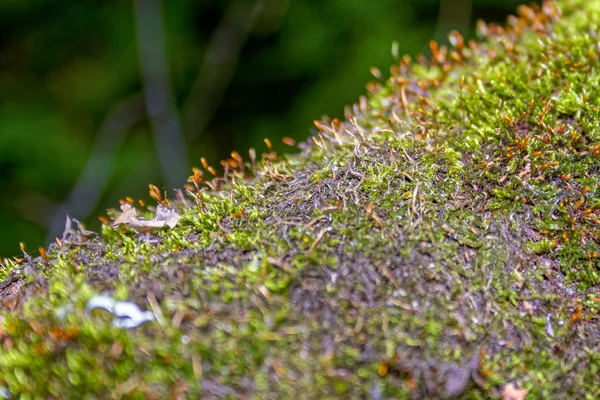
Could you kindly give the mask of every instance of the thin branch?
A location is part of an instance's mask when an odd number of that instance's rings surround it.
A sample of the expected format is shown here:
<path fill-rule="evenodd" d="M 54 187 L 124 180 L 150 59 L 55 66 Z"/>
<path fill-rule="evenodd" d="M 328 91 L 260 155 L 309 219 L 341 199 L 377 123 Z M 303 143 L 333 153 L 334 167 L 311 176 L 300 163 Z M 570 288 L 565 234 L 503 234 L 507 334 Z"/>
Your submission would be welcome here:
<path fill-rule="evenodd" d="M 119 101 L 107 115 L 99 130 L 90 156 L 86 166 L 74 188 L 65 202 L 54 212 L 49 225 L 49 241 L 61 234 L 66 214 L 79 218 L 85 218 L 95 209 L 103 191 L 107 186 L 116 153 L 125 140 L 127 131 L 134 125 L 146 117 L 142 96 L 138 94 Z"/>
<path fill-rule="evenodd" d="M 253 5 L 247 1 L 231 1 L 223 18 L 211 37 L 200 71 L 191 88 L 190 93 L 184 104 L 182 112 L 185 131 L 188 136 L 188 140 L 193 141 L 199 139 L 218 108 L 233 76 L 240 52 L 248 37 L 256 20 L 264 6 L 264 0 L 256 0 Z"/>
<path fill-rule="evenodd" d="M 136 25 L 138 40 L 140 63 L 146 108 L 155 136 L 155 146 L 158 156 L 161 169 L 167 185 L 174 190 L 185 182 L 188 167 L 186 158 L 186 147 L 179 119 L 173 98 L 167 66 L 164 31 L 162 23 L 162 9 L 161 0 L 135 0 Z"/>

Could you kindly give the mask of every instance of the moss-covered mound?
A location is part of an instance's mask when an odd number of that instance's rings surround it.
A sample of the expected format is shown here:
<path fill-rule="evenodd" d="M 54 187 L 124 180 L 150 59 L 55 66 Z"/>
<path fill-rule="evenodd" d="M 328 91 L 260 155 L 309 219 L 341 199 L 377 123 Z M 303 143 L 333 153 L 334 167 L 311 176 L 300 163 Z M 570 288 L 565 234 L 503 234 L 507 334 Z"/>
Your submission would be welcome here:
<path fill-rule="evenodd" d="M 224 163 L 226 175 L 209 181 L 196 169 L 185 192 L 168 201 L 153 187 L 152 198 L 182 215 L 179 221 L 166 209 L 124 199 L 124 214 L 111 212 L 99 237 L 70 221 L 62 239 L 38 256 L 4 261 L 0 276 L 0 394 L 22 399 L 193 398 L 469 398 L 597 398 L 600 393 L 600 274 L 600 203 L 599 44 L 600 2 L 575 0 L 521 8 L 505 27 L 480 25 L 481 41 L 465 43 L 459 33 L 450 34 L 451 49 L 431 44 L 432 58 L 412 61 L 405 57 L 391 68 L 391 78 L 369 84 L 369 95 L 346 111 L 346 119 L 315 122 L 317 132 L 297 156 L 280 157 L 270 150 L 258 161 L 251 150 L 248 163 L 236 152 Z M 102 293 L 149 311 L 152 320 L 126 330 L 109 312 L 89 309 Z M 154 224 L 138 219 L 128 202 L 147 218 L 162 214 Z"/>

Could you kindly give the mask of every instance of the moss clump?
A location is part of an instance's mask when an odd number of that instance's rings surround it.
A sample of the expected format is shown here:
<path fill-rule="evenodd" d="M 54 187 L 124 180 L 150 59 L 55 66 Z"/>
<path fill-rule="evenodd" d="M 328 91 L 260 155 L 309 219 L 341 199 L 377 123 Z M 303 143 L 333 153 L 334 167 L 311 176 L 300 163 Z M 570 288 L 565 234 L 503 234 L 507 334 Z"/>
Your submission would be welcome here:
<path fill-rule="evenodd" d="M 270 149 L 258 162 L 252 149 L 248 163 L 237 153 L 224 162 L 225 176 L 206 182 L 196 169 L 184 194 L 169 202 L 152 186 L 151 197 L 182 212 L 178 226 L 146 235 L 105 224 L 101 238 L 75 227 L 40 257 L 5 261 L 1 273 L 0 384 L 20 398 L 175 398 L 222 397 L 390 398 L 499 397 L 503 388 L 519 386 L 532 398 L 597 398 L 600 393 L 598 344 L 599 186 L 597 174 L 600 154 L 598 37 L 594 29 L 600 20 L 600 5 L 596 2 L 573 0 L 520 8 L 505 27 L 480 25 L 481 41 L 465 43 L 459 33 L 451 33 L 451 50 L 431 43 L 432 59 L 401 59 L 392 68 L 389 80 L 369 83 L 369 95 L 347 110 L 345 120 L 317 121 L 315 136 L 296 156 L 279 157 Z M 87 300 L 102 291 L 152 310 L 157 320 L 128 331 L 112 326 L 109 314 L 85 314 Z"/>

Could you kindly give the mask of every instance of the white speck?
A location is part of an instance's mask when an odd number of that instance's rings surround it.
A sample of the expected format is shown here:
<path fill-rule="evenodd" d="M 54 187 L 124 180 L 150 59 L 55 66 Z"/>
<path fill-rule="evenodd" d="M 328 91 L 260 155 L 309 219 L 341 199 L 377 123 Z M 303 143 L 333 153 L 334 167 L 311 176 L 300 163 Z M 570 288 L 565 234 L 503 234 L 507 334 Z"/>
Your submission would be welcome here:
<path fill-rule="evenodd" d="M 554 331 L 551 322 L 551 318 L 552 314 L 550 313 L 548 314 L 547 315 L 547 319 L 545 327 L 545 330 L 548 336 L 550 337 L 554 337 Z"/>
<path fill-rule="evenodd" d="M 337 281 L 338 275 L 337 273 L 332 273 L 331 276 L 331 280 L 334 284 Z"/>
<path fill-rule="evenodd" d="M 86 305 L 86 313 L 88 317 L 93 309 L 100 308 L 104 309 L 114 315 L 113 325 L 120 328 L 134 328 L 146 322 L 153 321 L 155 318 L 153 311 L 141 311 L 137 305 L 128 301 L 116 301 L 111 297 L 107 295 L 98 295 L 89 299 Z"/>

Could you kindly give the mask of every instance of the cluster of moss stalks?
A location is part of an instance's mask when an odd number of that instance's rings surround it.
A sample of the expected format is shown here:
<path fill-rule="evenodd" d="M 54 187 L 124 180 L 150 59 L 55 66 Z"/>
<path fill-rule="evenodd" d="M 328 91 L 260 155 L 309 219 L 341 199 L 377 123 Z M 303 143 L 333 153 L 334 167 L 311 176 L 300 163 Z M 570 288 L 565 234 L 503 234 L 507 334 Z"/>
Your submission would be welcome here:
<path fill-rule="evenodd" d="M 505 26 L 479 24 L 480 41 L 466 43 L 457 31 L 450 34 L 450 48 L 431 43 L 431 59 L 402 57 L 391 69 L 389 80 L 374 68 L 368 95 L 346 110 L 345 119 L 315 121 L 315 135 L 293 156 L 278 156 L 271 148 L 258 159 L 252 149 L 247 162 L 237 153 L 223 163 L 225 175 L 205 180 L 214 168 L 196 169 L 184 191 L 169 200 L 154 186 L 150 195 L 158 202 L 178 211 L 182 218 L 175 227 L 139 234 L 126 224 L 114 227 L 115 210 L 110 212 L 99 236 L 70 223 L 61 239 L 37 255 L 3 260 L 0 276 L 0 395 L 24 399 L 290 398 L 511 398 L 598 398 L 600 391 L 600 289 L 600 203 L 599 44 L 600 2 L 567 0 L 520 8 Z M 87 300 L 102 292 L 152 311 L 156 319 L 131 330 L 114 327 L 109 312 L 85 313 Z M 149 219 L 155 208 L 125 198 Z"/>

